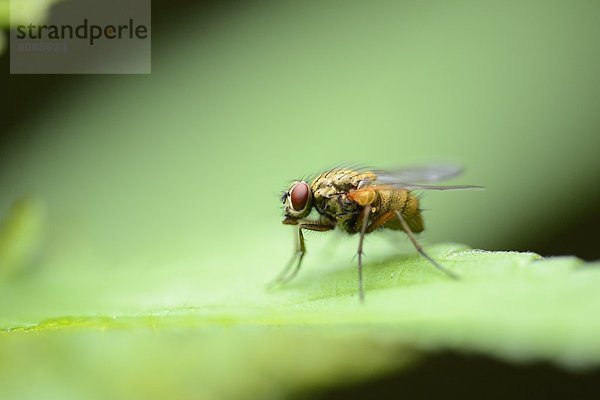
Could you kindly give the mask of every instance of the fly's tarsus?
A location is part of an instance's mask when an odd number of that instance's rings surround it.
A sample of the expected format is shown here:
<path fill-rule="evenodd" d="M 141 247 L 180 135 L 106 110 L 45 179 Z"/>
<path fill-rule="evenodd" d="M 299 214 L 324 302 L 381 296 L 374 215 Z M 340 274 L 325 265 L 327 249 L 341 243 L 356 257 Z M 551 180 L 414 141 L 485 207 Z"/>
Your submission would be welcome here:
<path fill-rule="evenodd" d="M 268 289 L 287 283 L 293 279 L 297 274 L 300 269 L 301 265 L 306 249 L 305 250 L 304 236 L 302 232 L 302 228 L 298 226 L 297 232 L 296 251 L 284 268 L 276 278 L 269 284 L 267 286 Z M 292 271 L 292 266 L 296 264 L 295 268 Z M 297 263 L 294 262 L 298 259 Z"/>

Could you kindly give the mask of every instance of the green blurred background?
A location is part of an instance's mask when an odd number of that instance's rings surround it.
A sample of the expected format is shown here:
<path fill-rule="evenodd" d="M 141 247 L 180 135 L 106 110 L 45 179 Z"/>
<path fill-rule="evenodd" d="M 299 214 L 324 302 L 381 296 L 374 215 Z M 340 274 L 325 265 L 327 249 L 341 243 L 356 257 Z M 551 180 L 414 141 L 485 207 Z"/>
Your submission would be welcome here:
<path fill-rule="evenodd" d="M 598 122 L 600 49 L 597 44 L 598 14 L 596 2 L 467 2 L 417 4 L 409 2 L 338 5 L 334 3 L 188 3 L 175 7 L 154 3 L 153 75 L 142 76 L 2 76 L 5 95 L 2 168 L 3 183 L 2 203 L 5 211 L 14 196 L 29 190 L 45 197 L 53 220 L 67 222 L 92 199 L 105 198 L 100 215 L 84 217 L 92 243 L 115 240 L 105 229 L 107 212 L 116 220 L 129 249 L 177 235 L 179 239 L 244 231 L 249 223 L 260 229 L 278 219 L 273 195 L 286 186 L 287 181 L 339 162 L 349 161 L 384 167 L 424 162 L 453 161 L 468 168 L 461 182 L 485 185 L 486 192 L 426 195 L 428 237 L 432 240 L 452 240 L 483 248 L 536 250 L 546 254 L 576 254 L 589 259 L 599 258 L 592 229 L 598 221 Z M 53 204 L 59 196 L 68 197 L 72 203 Z M 136 226 L 150 224 L 142 236 Z M 176 214 L 163 212 L 164 208 L 177 209 Z M 57 241 L 65 233 L 52 232 Z M 8 55 L 3 57 L 6 72 Z"/>
<path fill-rule="evenodd" d="M 278 272 L 291 252 L 292 233 L 280 224 L 279 192 L 292 180 L 339 162 L 357 162 L 382 168 L 442 161 L 465 165 L 466 172 L 456 183 L 484 185 L 484 192 L 427 193 L 423 198 L 427 229 L 422 239 L 427 243 L 454 242 L 489 250 L 525 250 L 547 255 L 572 254 L 588 260 L 598 260 L 600 113 L 600 3 L 591 1 L 317 2 L 153 2 L 153 60 L 151 76 L 9 76 L 7 48 L 1 56 L 3 100 L 0 145 L 0 211 L 13 231 L 14 250 L 4 252 L 5 269 L 0 317 L 3 326 L 27 325 L 51 317 L 94 313 L 106 315 L 200 304 L 260 285 Z M 311 248 L 324 248 L 332 241 L 326 235 L 310 237 Z M 314 269 L 324 260 L 315 256 L 306 266 Z M 352 254 L 337 255 L 349 263 Z"/>

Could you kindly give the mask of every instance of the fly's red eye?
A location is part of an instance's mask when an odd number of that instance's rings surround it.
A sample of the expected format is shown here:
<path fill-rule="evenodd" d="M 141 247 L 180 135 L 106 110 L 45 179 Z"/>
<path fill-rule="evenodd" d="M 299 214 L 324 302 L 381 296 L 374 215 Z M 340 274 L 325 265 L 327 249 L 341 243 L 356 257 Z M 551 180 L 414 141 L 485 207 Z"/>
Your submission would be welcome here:
<path fill-rule="evenodd" d="M 309 189 L 307 184 L 303 182 L 299 182 L 291 189 L 290 194 L 292 207 L 297 211 L 300 211 L 304 209 L 308 200 L 309 196 Z"/>

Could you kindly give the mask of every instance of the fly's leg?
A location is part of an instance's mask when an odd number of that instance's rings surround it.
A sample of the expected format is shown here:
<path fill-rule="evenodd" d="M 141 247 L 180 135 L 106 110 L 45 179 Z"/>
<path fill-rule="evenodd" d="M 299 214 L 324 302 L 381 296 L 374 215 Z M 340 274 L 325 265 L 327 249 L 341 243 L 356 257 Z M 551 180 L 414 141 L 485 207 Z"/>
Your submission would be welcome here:
<path fill-rule="evenodd" d="M 372 208 L 370 205 L 366 205 L 363 209 L 360 216 L 361 228 L 359 240 L 358 251 L 358 282 L 359 298 L 362 303 L 364 303 L 364 293 L 362 273 L 362 261 L 363 249 L 364 237 L 366 233 L 369 220 L 369 216 Z"/>
<path fill-rule="evenodd" d="M 289 281 L 291 278 L 286 278 L 290 271 L 296 259 L 298 260 L 295 270 L 297 271 L 292 274 L 295 275 L 299 269 L 305 252 L 304 238 L 302 233 L 302 229 L 299 225 L 296 234 L 296 250 L 294 254 L 284 268 L 280 273 L 266 288 L 271 288 L 279 284 L 282 284 Z"/>
<path fill-rule="evenodd" d="M 430 257 L 424 250 L 418 242 L 410 228 L 406 222 L 400 211 L 394 210 L 395 213 L 404 231 L 405 232 L 417 251 L 433 265 L 448 276 L 454 279 L 459 279 L 458 275 L 450 271 L 442 266 Z"/>
<path fill-rule="evenodd" d="M 396 216 L 399 220 L 403 230 L 411 241 L 416 250 L 434 266 L 448 276 L 454 279 L 459 279 L 459 277 L 454 273 L 446 269 L 430 257 L 419 244 L 412 231 L 399 210 L 390 210 L 372 221 L 366 229 L 365 233 L 370 233 L 383 226 Z"/>
<path fill-rule="evenodd" d="M 295 253 L 285 267 L 272 283 L 268 284 L 268 288 L 287 283 L 295 277 L 299 271 L 306 251 L 303 230 L 304 229 L 316 231 L 326 231 L 334 229 L 334 225 L 325 224 L 318 222 L 301 222 L 298 224 L 296 248 L 296 252 Z M 295 268 L 291 269 L 295 264 Z"/>

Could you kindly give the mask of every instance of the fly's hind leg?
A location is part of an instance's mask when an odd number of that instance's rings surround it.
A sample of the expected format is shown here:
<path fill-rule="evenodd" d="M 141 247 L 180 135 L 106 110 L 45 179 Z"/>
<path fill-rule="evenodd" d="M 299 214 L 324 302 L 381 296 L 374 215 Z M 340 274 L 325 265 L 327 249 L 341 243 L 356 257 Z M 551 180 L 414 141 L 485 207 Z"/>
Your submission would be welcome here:
<path fill-rule="evenodd" d="M 399 210 L 391 210 L 384 213 L 375 219 L 368 223 L 368 214 L 371 210 L 371 206 L 366 206 L 361 215 L 359 221 L 361 227 L 358 252 L 359 270 L 359 294 L 361 301 L 364 301 L 364 297 L 362 277 L 362 260 L 364 235 L 370 233 L 383 226 L 395 217 L 397 217 L 404 231 L 411 241 L 416 250 L 434 266 L 448 276 L 454 279 L 459 279 L 459 277 L 454 273 L 443 267 L 429 256 L 418 242 L 412 231 Z"/>
<path fill-rule="evenodd" d="M 315 231 L 326 231 L 334 229 L 335 225 L 323 223 L 319 221 L 298 222 L 296 247 L 296 251 L 279 275 L 266 287 L 270 288 L 287 283 L 295 277 L 299 271 L 306 251 L 303 230 L 304 229 Z M 294 265 L 296 266 L 292 269 Z"/>
<path fill-rule="evenodd" d="M 414 246 L 416 250 L 434 266 L 448 276 L 454 279 L 459 279 L 458 275 L 445 268 L 434 260 L 427 254 L 419 243 L 399 210 L 394 210 L 394 212 L 400 222 L 402 228 Z"/>

